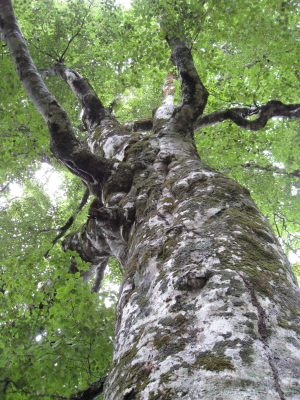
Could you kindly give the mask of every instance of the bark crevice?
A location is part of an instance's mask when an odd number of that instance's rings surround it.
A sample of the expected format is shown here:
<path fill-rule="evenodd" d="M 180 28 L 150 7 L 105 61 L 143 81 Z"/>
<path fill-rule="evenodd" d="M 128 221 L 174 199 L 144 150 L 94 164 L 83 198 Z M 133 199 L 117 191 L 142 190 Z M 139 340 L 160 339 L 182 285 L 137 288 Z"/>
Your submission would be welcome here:
<path fill-rule="evenodd" d="M 257 309 L 258 319 L 258 331 L 265 348 L 267 355 L 268 361 L 273 374 L 275 388 L 279 395 L 281 400 L 287 400 L 281 386 L 278 371 L 273 360 L 274 358 L 273 352 L 268 343 L 268 337 L 272 334 L 271 330 L 267 327 L 266 318 L 266 314 L 258 299 L 254 288 L 243 275 L 241 272 L 236 271 L 243 281 L 250 294 L 252 305 Z"/>

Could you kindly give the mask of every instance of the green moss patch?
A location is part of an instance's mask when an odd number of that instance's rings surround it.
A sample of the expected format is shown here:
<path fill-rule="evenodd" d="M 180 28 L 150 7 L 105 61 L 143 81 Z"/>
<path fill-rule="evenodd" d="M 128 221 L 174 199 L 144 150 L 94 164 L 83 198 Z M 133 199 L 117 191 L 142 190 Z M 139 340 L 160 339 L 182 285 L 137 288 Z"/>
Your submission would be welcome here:
<path fill-rule="evenodd" d="M 210 351 L 206 351 L 208 352 L 202 352 L 198 355 L 196 360 L 192 365 L 192 367 L 199 367 L 207 370 L 219 372 L 224 370 L 227 369 L 231 370 L 235 370 L 234 366 L 230 360 L 230 358 L 225 356 L 219 356 Z"/>

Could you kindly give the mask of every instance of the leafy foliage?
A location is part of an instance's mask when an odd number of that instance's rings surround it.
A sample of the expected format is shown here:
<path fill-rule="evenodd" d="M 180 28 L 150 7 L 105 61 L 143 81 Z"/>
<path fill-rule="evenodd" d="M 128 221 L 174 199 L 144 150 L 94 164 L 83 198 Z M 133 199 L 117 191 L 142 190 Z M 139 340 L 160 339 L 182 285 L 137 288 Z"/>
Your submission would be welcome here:
<path fill-rule="evenodd" d="M 114 112 L 120 121 L 148 117 L 160 101 L 161 88 L 166 72 L 172 68 L 164 38 L 166 32 L 179 31 L 189 42 L 200 77 L 210 92 L 206 113 L 233 106 L 262 104 L 273 98 L 288 103 L 296 103 L 299 83 L 299 45 L 298 4 L 293 1 L 259 0 L 246 1 L 212 0 L 205 1 L 191 0 L 133 0 L 130 8 L 126 9 L 111 0 L 68 0 L 15 0 L 14 5 L 20 24 L 38 68 L 45 69 L 62 60 L 88 78 L 105 105 L 118 98 Z M 115 292 L 108 285 L 120 283 L 120 271 L 115 261 L 111 262 L 104 287 L 99 294 L 91 294 L 89 285 L 78 276 L 69 274 L 65 266 L 69 264 L 70 254 L 62 254 L 56 245 L 47 260 L 43 256 L 57 233 L 78 205 L 84 190 L 80 182 L 63 169 L 50 153 L 46 126 L 26 97 L 15 74 L 5 46 L 1 61 L 2 88 L 0 92 L 1 142 L 0 156 L 2 160 L 0 170 L 1 208 L 0 313 L 1 338 L 0 345 L 0 380 L 4 388 L 7 383 L 3 380 L 8 377 L 15 383 L 6 386 L 5 400 L 23 400 L 47 393 L 66 397 L 84 388 L 99 377 L 105 375 L 109 366 L 112 347 Z M 196 132 L 196 142 L 203 161 L 224 172 L 249 188 L 262 211 L 267 216 L 285 247 L 295 252 L 299 249 L 300 199 L 299 122 L 276 120 L 268 123 L 267 128 L 258 132 L 247 132 L 229 122 Z M 67 111 L 75 127 L 79 125 L 80 108 L 72 94 L 62 81 L 48 76 L 46 83 Z M 61 185 L 55 194 L 47 185 L 51 173 Z M 87 217 L 85 208 L 76 221 L 73 229 L 78 228 Z M 43 178 L 37 179 L 43 165 L 49 166 Z M 16 195 L 16 183 L 22 188 L 22 195 Z M 78 258 L 81 269 L 88 267 Z M 84 134 L 78 130 L 78 136 L 84 140 Z M 167 16 L 162 26 L 161 15 Z"/>

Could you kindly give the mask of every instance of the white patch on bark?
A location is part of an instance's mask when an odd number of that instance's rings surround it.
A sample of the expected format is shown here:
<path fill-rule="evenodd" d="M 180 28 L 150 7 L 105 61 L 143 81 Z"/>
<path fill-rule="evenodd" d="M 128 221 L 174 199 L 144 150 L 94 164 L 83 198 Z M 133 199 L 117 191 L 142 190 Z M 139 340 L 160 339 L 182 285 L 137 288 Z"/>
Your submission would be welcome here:
<path fill-rule="evenodd" d="M 168 120 L 171 116 L 174 108 L 173 103 L 173 99 L 170 95 L 166 97 L 164 103 L 159 107 L 158 108 L 155 113 L 155 118 L 158 120 L 162 119 L 163 120 Z"/>
<path fill-rule="evenodd" d="M 153 216 L 155 217 L 150 218 L 148 221 L 149 228 L 153 228 L 153 227 L 158 225 L 160 226 L 162 224 L 163 220 L 157 216 Z"/>
<path fill-rule="evenodd" d="M 163 158 L 170 154 L 174 155 L 176 154 L 182 157 L 184 156 L 189 157 L 196 156 L 196 153 L 194 145 L 192 141 L 187 139 L 183 143 L 181 135 L 175 132 L 173 133 L 168 132 L 159 138 L 160 153 L 160 157 Z"/>
<path fill-rule="evenodd" d="M 73 80 L 77 80 L 78 79 L 78 75 L 75 74 L 74 71 L 70 71 L 69 69 L 66 69 L 64 72 L 67 78 L 68 81 L 69 79 L 72 83 Z"/>
<path fill-rule="evenodd" d="M 222 246 L 216 251 L 220 253 L 226 250 L 226 247 Z"/>
<path fill-rule="evenodd" d="M 119 136 L 111 136 L 106 139 L 104 144 L 103 147 L 103 148 L 105 155 L 106 158 L 116 158 L 118 159 L 117 155 L 115 154 L 118 149 L 119 146 L 124 143 L 124 138 Z M 105 136 L 105 129 L 103 133 Z"/>

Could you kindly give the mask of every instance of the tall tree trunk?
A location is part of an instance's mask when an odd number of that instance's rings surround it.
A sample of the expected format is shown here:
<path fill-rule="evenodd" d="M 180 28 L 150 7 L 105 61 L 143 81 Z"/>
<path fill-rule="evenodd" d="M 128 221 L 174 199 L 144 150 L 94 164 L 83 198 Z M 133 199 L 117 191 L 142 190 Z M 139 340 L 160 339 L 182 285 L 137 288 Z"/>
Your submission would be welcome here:
<path fill-rule="evenodd" d="M 257 399 L 298 399 L 300 394 L 299 305 L 299 290 L 286 259 L 268 223 L 251 200 L 248 190 L 222 175 L 215 172 L 199 160 L 196 154 L 192 157 L 181 156 L 180 141 L 175 160 L 163 161 L 157 158 L 150 173 L 143 172 L 136 187 L 136 219 L 129 236 L 128 258 L 117 309 L 116 334 L 113 367 L 106 385 L 105 400 L 128 399 Z"/>
<path fill-rule="evenodd" d="M 90 133 L 85 147 L 76 139 L 66 113 L 48 91 L 32 61 L 13 14 L 10 0 L 2 0 L 0 7 L 0 26 L 25 89 L 48 124 L 53 152 L 71 171 L 82 179 L 96 197 L 90 209 L 91 218 L 80 231 L 69 235 L 64 242 L 64 247 L 75 250 L 96 269 L 103 270 L 107 257 L 112 256 L 118 259 L 125 270 L 118 300 L 113 365 L 105 386 L 104 400 L 212 399 L 295 400 L 300 397 L 300 331 L 299 324 L 300 302 L 299 289 L 286 258 L 268 223 L 251 199 L 247 189 L 207 166 L 199 159 L 194 142 L 194 130 L 200 126 L 229 119 L 249 129 L 258 129 L 244 117 L 259 112 L 258 122 L 279 115 L 289 118 L 299 118 L 299 105 L 286 106 L 279 102 L 271 102 L 260 109 L 242 108 L 202 117 L 208 94 L 197 74 L 187 45 L 179 37 L 167 38 L 181 83 L 182 100 L 179 106 L 173 106 L 173 74 L 168 74 L 163 90 L 164 99 L 151 120 L 121 125 L 102 104 L 86 79 L 62 64 L 56 65 L 51 72 L 67 82 L 83 106 L 85 126 Z M 151 134 L 135 134 L 133 130 L 152 127 Z"/>

